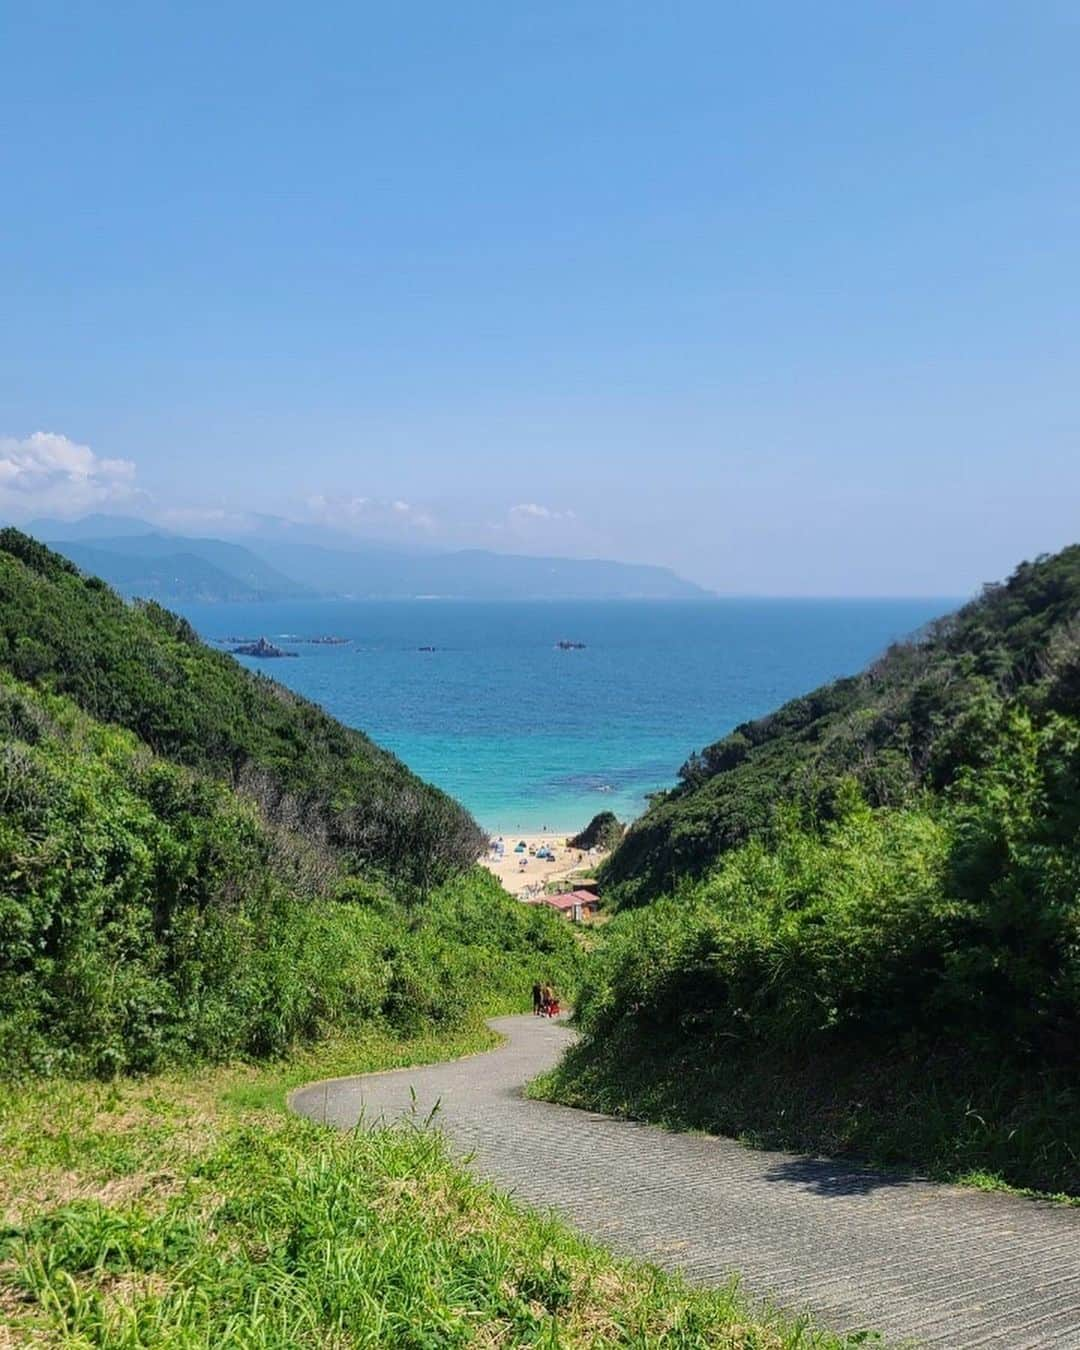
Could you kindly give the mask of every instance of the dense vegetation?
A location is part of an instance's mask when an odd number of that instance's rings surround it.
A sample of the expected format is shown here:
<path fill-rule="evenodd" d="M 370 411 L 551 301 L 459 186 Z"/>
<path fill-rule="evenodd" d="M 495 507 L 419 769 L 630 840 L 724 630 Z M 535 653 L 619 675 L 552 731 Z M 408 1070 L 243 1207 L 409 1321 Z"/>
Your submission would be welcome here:
<path fill-rule="evenodd" d="M 916 1162 L 945 1175 L 988 1172 L 1024 1187 L 1080 1192 L 1080 548 L 1026 566 L 916 644 L 897 649 L 864 676 L 833 685 L 720 743 L 617 852 L 610 874 L 628 908 L 609 925 L 577 1005 L 586 1040 L 545 1088 L 575 1102 L 749 1135 L 769 1142 Z M 672 859 L 686 859 L 688 876 L 663 898 L 658 878 L 683 871 Z"/>
<path fill-rule="evenodd" d="M 152 606 L 134 610 L 34 542 L 7 531 L 0 547 L 0 1076 L 148 1071 L 181 1060 L 273 1055 L 336 1030 L 381 1024 L 402 1031 L 467 1025 L 483 1012 L 525 1005 L 532 980 L 544 978 L 572 984 L 578 948 L 556 916 L 514 904 L 486 873 L 470 870 L 476 827 L 458 805 L 418 781 L 398 762 L 303 701 L 200 645 L 182 621 Z"/>
<path fill-rule="evenodd" d="M 449 1161 L 437 1135 L 423 1129 L 340 1133 L 282 1113 L 284 1088 L 306 1078 L 377 1068 L 479 1048 L 472 1038 L 399 1043 L 374 1033 L 362 1041 L 324 1047 L 288 1067 L 234 1068 L 107 1083 L 30 1084 L 0 1099 L 0 1344 L 286 1350 L 309 1346 L 428 1350 L 462 1347 L 529 1346 L 568 1350 L 660 1347 L 687 1350 L 840 1350 L 848 1341 L 755 1310 L 730 1289 L 696 1290 L 647 1266 L 619 1261 L 556 1221 L 516 1209 Z"/>
<path fill-rule="evenodd" d="M 274 1053 L 336 1027 L 376 1019 L 409 1029 L 424 1021 L 458 1025 L 484 1008 L 519 1006 L 542 964 L 565 978 L 575 955 L 571 938 L 536 910 L 514 905 L 486 873 L 475 871 L 442 883 L 418 906 L 409 890 L 350 875 L 332 850 L 262 817 L 257 806 L 210 777 L 155 757 L 128 732 L 92 721 L 61 696 L 47 696 L 0 676 L 0 1073 L 144 1071 L 181 1058 Z"/>
<path fill-rule="evenodd" d="M 569 841 L 571 847 L 584 850 L 595 848 L 606 851 L 615 848 L 621 839 L 625 828 L 612 812 L 606 811 L 594 816 L 583 830 Z"/>

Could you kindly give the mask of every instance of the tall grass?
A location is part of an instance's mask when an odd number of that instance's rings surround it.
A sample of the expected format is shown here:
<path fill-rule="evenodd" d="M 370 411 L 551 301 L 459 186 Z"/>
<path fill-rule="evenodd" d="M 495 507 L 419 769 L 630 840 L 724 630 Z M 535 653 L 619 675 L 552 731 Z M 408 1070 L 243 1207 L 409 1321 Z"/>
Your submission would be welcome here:
<path fill-rule="evenodd" d="M 3 1104 L 0 1197 L 7 1225 L 0 1247 L 0 1337 L 85 1347 L 257 1347 L 348 1346 L 411 1350 L 469 1346 L 753 1348 L 840 1347 L 845 1341 L 749 1306 L 734 1288 L 700 1292 L 649 1267 L 619 1261 L 550 1218 L 520 1210 L 449 1160 L 440 1135 L 419 1122 L 403 1128 L 343 1134 L 281 1113 L 283 1090 L 301 1074 L 332 1072 L 351 1056 L 347 1045 L 309 1055 L 303 1067 L 241 1068 L 133 1082 L 33 1085 Z M 351 1050 L 355 1068 L 432 1054 L 438 1046 L 373 1038 Z M 444 1053 L 472 1048 L 474 1037 L 445 1041 Z"/>

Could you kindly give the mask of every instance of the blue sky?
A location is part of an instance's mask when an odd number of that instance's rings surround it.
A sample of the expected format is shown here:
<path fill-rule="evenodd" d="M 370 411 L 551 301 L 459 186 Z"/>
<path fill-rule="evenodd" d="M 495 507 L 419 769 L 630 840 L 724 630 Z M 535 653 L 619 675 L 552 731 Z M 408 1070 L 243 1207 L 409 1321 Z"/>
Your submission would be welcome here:
<path fill-rule="evenodd" d="M 199 4 L 0 4 L 0 512 L 15 517 L 93 509 L 134 511 L 210 532 L 250 510 L 274 512 L 391 538 L 659 561 L 722 591 L 793 594 L 959 594 L 1031 555 L 1080 539 L 1080 371 L 1080 8 L 1070 2 L 716 3 Z"/>

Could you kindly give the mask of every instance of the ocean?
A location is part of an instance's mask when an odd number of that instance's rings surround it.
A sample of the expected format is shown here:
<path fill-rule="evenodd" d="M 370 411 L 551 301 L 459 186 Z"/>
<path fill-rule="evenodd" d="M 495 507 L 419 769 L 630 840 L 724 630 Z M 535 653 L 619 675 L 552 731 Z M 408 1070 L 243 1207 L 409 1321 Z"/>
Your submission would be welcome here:
<path fill-rule="evenodd" d="M 686 602 L 465 603 L 333 601 L 181 606 L 205 639 L 264 637 L 299 656 L 281 660 L 237 659 L 297 690 L 393 751 L 416 772 L 456 796 L 490 831 L 577 830 L 604 808 L 630 821 L 644 809 L 648 793 L 672 785 L 687 755 L 754 717 L 839 675 L 855 673 L 886 648 L 957 604 L 947 599 L 823 600 L 724 599 Z M 331 635 L 350 639 L 344 645 L 316 645 L 296 640 Z M 584 643 L 584 649 L 559 650 L 559 640 Z"/>

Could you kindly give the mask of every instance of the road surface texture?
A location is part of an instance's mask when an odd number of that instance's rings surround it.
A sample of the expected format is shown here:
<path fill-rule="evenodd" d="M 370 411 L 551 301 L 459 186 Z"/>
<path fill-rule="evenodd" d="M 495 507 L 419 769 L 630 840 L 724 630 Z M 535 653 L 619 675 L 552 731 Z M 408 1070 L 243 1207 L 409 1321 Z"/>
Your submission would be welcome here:
<path fill-rule="evenodd" d="M 554 1064 L 574 1034 L 559 1023 L 522 1015 L 492 1021 L 506 1043 L 488 1053 L 452 1062 L 314 1084 L 293 1094 L 290 1104 L 303 1115 L 341 1127 L 385 1123 L 407 1116 L 425 1117 L 438 1105 L 435 1119 L 455 1149 L 473 1155 L 474 1168 L 524 1203 L 558 1211 L 579 1229 L 624 1254 L 681 1271 L 694 1282 L 717 1285 L 738 1271 L 746 1291 L 794 1311 L 809 1310 L 822 1324 L 840 1331 L 876 1327 L 891 1341 L 973 1350 L 977 1347 L 1064 1347 L 1080 1350 L 1080 1209 L 922 1182 L 821 1159 L 753 1150 L 719 1137 L 682 1133 L 523 1098 L 523 1084 Z"/>

